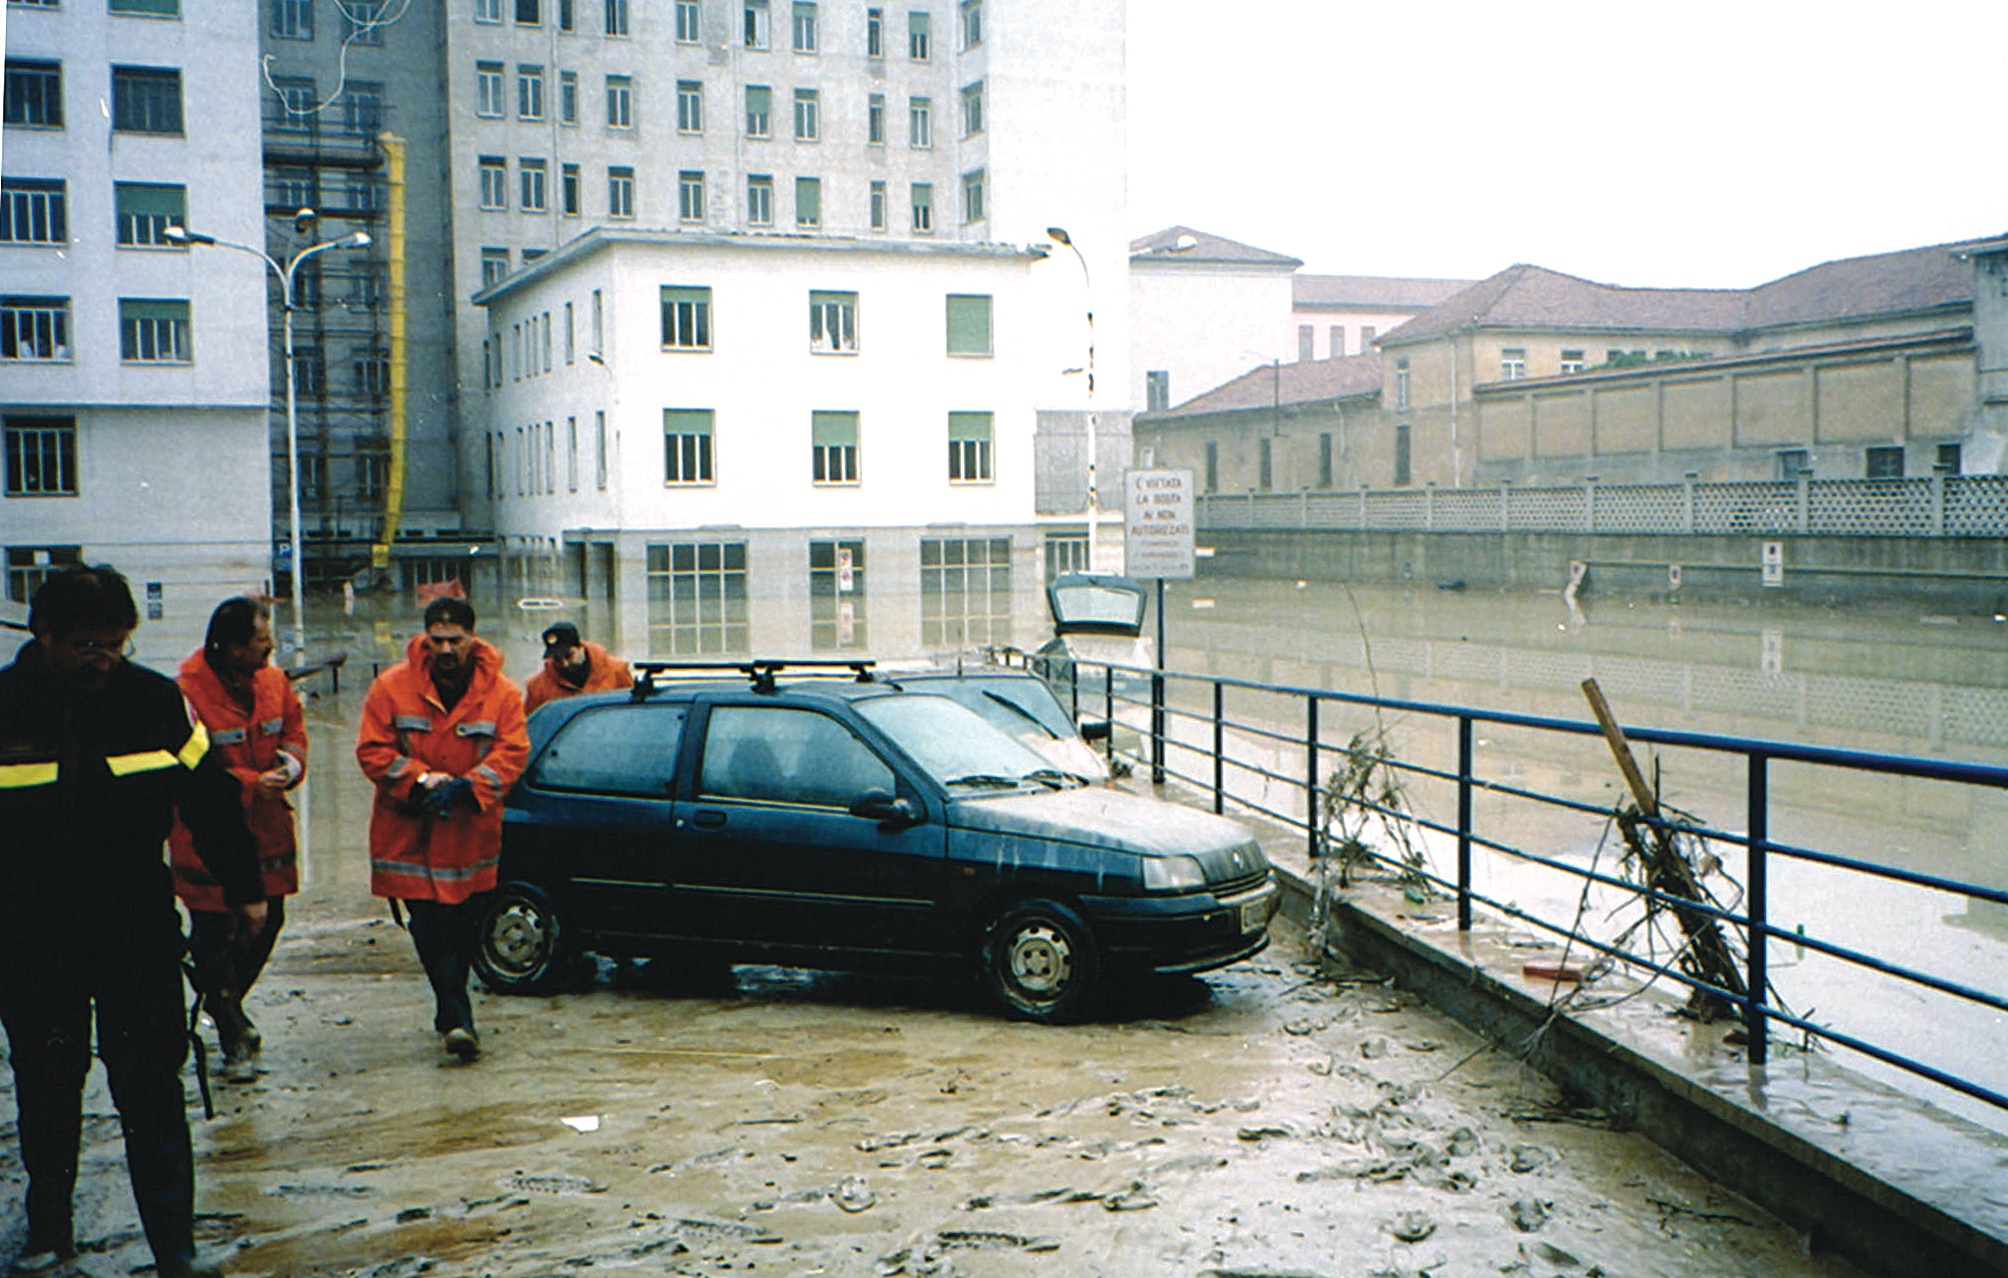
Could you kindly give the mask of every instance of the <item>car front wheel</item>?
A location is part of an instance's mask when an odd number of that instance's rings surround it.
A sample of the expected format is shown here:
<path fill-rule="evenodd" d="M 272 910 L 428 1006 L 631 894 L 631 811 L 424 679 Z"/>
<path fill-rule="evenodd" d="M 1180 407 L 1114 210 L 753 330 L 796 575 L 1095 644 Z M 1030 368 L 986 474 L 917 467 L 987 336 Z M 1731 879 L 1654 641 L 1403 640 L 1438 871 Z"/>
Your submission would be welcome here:
<path fill-rule="evenodd" d="M 1062 1023 L 1079 1018 L 1089 1005 L 1099 978 L 1099 960 L 1092 935 L 1077 915 L 1066 907 L 1050 901 L 1032 901 L 1018 905 L 1000 916 L 990 929 L 984 953 L 984 979 L 992 996 L 1010 1015 L 1045 1023 Z"/>
<path fill-rule="evenodd" d="M 562 925 L 557 911 L 547 894 L 525 885 L 505 885 L 494 892 L 480 915 L 473 966 L 485 986 L 498 994 L 530 994 L 547 992 L 555 986 L 566 969 L 567 959 Z"/>

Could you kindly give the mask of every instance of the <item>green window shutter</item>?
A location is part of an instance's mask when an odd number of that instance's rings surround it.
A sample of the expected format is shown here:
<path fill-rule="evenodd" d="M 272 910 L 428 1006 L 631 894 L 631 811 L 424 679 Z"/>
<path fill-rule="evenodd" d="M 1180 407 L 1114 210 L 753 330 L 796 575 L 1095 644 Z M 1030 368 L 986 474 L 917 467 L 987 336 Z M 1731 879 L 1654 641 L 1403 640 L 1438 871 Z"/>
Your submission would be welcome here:
<path fill-rule="evenodd" d="M 121 318 L 131 320 L 177 320 L 185 322 L 189 319 L 189 301 L 181 300 L 120 299 Z"/>
<path fill-rule="evenodd" d="M 816 447 L 850 445 L 854 446 L 858 443 L 859 426 L 859 414 L 855 412 L 833 411 L 814 411 L 812 415 L 812 442 Z"/>
<path fill-rule="evenodd" d="M 116 185 L 116 201 L 118 214 L 125 215 L 170 216 L 178 220 L 185 217 L 186 207 L 185 187 L 177 185 L 156 185 L 121 183 Z"/>
<path fill-rule="evenodd" d="M 798 224 L 811 225 L 820 223 L 820 182 L 817 178 L 799 177 L 796 180 L 796 219 Z"/>
<path fill-rule="evenodd" d="M 948 295 L 947 300 L 947 352 L 953 355 L 988 355 L 992 354 L 991 333 L 991 297 L 986 295 Z"/>
<path fill-rule="evenodd" d="M 115 13 L 139 13 L 172 16 L 179 15 L 179 0 L 111 0 L 109 11 Z"/>
<path fill-rule="evenodd" d="M 991 440 L 993 414 L 988 412 L 950 412 L 949 417 L 949 437 L 951 441 L 987 441 Z"/>
<path fill-rule="evenodd" d="M 664 409 L 664 426 L 666 434 L 711 436 L 713 429 L 713 410 Z"/>

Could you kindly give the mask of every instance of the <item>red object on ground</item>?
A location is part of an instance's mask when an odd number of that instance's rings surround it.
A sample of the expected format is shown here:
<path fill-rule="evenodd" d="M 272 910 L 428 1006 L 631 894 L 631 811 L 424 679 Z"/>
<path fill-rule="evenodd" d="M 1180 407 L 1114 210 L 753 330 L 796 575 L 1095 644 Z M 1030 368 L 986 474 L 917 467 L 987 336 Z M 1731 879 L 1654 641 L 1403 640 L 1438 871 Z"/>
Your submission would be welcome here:
<path fill-rule="evenodd" d="M 416 591 L 418 601 L 422 604 L 427 604 L 439 598 L 466 598 L 466 592 L 458 578 L 449 578 L 442 581 L 419 584 Z"/>
<path fill-rule="evenodd" d="M 1580 968 L 1570 965 L 1538 962 L 1523 964 L 1523 977 L 1560 982 L 1581 983 L 1584 974 Z"/>

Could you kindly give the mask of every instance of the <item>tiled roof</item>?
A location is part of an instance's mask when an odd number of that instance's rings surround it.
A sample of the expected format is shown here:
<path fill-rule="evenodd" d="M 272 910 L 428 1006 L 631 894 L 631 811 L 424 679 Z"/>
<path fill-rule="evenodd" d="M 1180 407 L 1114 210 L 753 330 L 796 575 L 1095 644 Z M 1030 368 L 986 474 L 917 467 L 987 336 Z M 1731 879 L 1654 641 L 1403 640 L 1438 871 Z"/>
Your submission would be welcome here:
<path fill-rule="evenodd" d="M 1748 290 L 1622 288 L 1593 282 L 1528 264 L 1517 264 L 1454 295 L 1381 338 L 1383 345 L 1397 345 L 1470 327 L 1634 330 L 1728 334 L 1787 324 L 1820 322 L 1908 312 L 1972 302 L 1972 268 L 1956 254 L 1986 241 L 1967 241 L 1829 262 Z"/>
<path fill-rule="evenodd" d="M 1371 353 L 1324 360 L 1263 364 L 1168 411 L 1148 415 L 1154 421 L 1273 407 L 1290 407 L 1378 393 L 1382 385 L 1378 353 Z"/>
<path fill-rule="evenodd" d="M 1362 276 L 1299 274 L 1293 278 L 1293 295 L 1295 306 L 1312 309 L 1321 306 L 1420 310 L 1439 304 L 1475 282 L 1468 280 Z"/>
<path fill-rule="evenodd" d="M 1301 260 L 1182 226 L 1174 226 L 1131 242 L 1132 262 L 1179 262 L 1263 266 L 1293 270 L 1302 265 Z M 1176 246 L 1185 237 L 1191 238 L 1192 246 L 1181 249 Z"/>

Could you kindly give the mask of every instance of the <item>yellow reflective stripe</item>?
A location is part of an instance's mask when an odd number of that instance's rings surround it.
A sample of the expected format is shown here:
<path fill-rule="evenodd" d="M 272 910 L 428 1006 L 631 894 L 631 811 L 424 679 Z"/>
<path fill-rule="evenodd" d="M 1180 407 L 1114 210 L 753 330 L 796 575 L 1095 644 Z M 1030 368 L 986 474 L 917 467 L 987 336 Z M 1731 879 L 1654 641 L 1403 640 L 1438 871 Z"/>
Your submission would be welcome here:
<path fill-rule="evenodd" d="M 176 757 L 178 762 L 190 769 L 194 769 L 206 753 L 210 743 L 207 731 L 203 723 L 198 720 L 192 724 L 192 732 Z"/>
<path fill-rule="evenodd" d="M 58 763 L 54 761 L 0 765 L 0 789 L 26 788 L 51 784 L 57 781 L 59 773 Z"/>
<path fill-rule="evenodd" d="M 175 756 L 166 750 L 162 749 L 122 755 L 108 756 L 106 762 L 113 776 L 120 777 L 135 773 L 175 767 L 179 762 Z"/>

